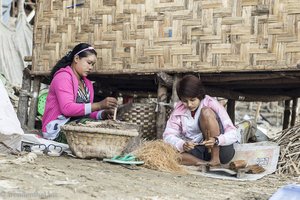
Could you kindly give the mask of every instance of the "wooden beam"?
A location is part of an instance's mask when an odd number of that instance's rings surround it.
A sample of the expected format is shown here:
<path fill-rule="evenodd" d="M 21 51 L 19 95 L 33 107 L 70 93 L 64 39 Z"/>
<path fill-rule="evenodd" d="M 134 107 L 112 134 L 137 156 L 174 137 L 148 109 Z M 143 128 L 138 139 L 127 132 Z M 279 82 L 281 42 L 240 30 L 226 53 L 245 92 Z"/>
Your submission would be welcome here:
<path fill-rule="evenodd" d="M 295 89 L 289 90 L 284 92 L 283 94 L 287 95 L 287 94 L 292 97 L 300 97 L 300 88 Z"/>
<path fill-rule="evenodd" d="M 213 87 L 205 87 L 207 95 L 218 97 L 223 97 L 223 98 L 236 100 L 241 101 L 250 101 L 248 102 L 255 101 L 259 101 L 266 102 L 275 101 L 290 100 L 291 98 L 290 96 L 278 95 L 267 95 L 269 94 L 263 95 L 249 94 L 232 91 L 230 90 Z"/>
<path fill-rule="evenodd" d="M 244 72 L 234 72 L 214 73 L 199 73 L 203 82 L 223 82 L 242 81 L 259 81 L 274 80 L 278 80 L 282 79 L 289 80 L 287 79 L 293 80 L 298 79 L 296 78 L 300 76 L 300 70 L 295 70 L 297 71 L 282 71 L 276 72 L 272 71 L 272 72 L 268 71 Z"/>

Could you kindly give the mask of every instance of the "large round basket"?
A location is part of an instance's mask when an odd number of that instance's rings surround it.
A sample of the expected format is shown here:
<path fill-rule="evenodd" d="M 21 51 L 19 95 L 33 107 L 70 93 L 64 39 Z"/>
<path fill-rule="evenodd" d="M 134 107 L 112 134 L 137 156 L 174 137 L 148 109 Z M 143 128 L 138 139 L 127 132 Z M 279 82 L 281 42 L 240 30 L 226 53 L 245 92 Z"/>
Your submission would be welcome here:
<path fill-rule="evenodd" d="M 71 150 L 77 157 L 82 158 L 108 158 L 112 157 L 116 155 L 122 154 L 130 140 L 134 137 L 139 135 L 138 130 L 138 126 L 134 124 L 125 122 L 117 122 L 110 120 L 105 120 L 107 121 L 87 122 L 84 124 L 78 124 L 72 123 L 62 126 L 62 129 L 66 136 L 69 145 Z"/>

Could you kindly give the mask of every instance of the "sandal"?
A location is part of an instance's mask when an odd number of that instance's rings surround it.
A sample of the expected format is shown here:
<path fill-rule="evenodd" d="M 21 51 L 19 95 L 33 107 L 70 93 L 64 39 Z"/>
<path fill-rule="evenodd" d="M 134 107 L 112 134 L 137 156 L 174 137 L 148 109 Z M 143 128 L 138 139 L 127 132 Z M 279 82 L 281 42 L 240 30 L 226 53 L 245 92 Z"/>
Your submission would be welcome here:
<path fill-rule="evenodd" d="M 140 161 L 136 159 L 136 157 L 131 154 L 129 154 L 122 156 L 118 155 L 113 157 L 114 158 L 108 159 L 103 159 L 104 162 L 107 162 L 119 164 L 136 165 L 140 165 L 144 164 L 144 161 Z"/>
<path fill-rule="evenodd" d="M 56 157 L 61 155 L 63 150 L 61 146 L 53 145 L 55 144 L 50 144 L 47 148 L 47 155 Z"/>
<path fill-rule="evenodd" d="M 31 146 L 30 150 L 37 155 L 43 155 L 45 152 L 46 154 L 47 148 L 45 144 L 35 144 Z"/>
<path fill-rule="evenodd" d="M 30 150 L 37 155 L 41 155 L 45 154 L 51 156 L 60 156 L 62 154 L 63 150 L 64 149 L 60 146 L 54 145 L 55 144 L 50 144 L 47 146 L 44 144 L 35 144 L 33 145 L 32 145 Z"/>

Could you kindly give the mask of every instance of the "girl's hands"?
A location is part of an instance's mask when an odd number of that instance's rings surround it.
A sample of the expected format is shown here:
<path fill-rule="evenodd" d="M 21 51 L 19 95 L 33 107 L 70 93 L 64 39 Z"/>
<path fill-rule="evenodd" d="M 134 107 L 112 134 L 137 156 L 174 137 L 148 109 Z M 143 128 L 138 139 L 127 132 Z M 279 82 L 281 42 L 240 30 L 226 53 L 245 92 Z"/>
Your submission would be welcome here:
<path fill-rule="evenodd" d="M 194 149 L 194 148 L 197 144 L 193 142 L 189 141 L 190 142 L 185 142 L 183 145 L 183 150 L 186 152 L 191 150 Z"/>
<path fill-rule="evenodd" d="M 204 141 L 203 140 L 203 144 L 206 146 L 204 147 L 211 148 L 215 145 L 216 141 L 217 140 L 213 137 L 209 137 L 209 139 Z"/>
<path fill-rule="evenodd" d="M 113 97 L 106 97 L 105 99 L 99 102 L 99 110 L 105 109 L 109 109 L 114 110 L 115 107 L 116 109 L 117 105 L 117 99 Z"/>

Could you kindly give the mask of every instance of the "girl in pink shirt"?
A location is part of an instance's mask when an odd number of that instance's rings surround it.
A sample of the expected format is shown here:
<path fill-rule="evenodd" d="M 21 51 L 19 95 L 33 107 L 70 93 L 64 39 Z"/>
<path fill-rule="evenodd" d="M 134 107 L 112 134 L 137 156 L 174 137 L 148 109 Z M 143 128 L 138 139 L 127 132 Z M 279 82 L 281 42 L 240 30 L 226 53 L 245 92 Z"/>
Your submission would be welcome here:
<path fill-rule="evenodd" d="M 93 102 L 94 98 L 94 92 L 92 84 L 90 80 L 86 78 L 93 68 L 95 64 L 97 54 L 95 50 L 91 45 L 84 43 L 80 43 L 74 47 L 74 49 L 61 59 L 53 68 L 51 74 L 51 82 L 46 102 L 45 111 L 42 120 L 42 130 L 44 138 L 61 142 L 66 142 L 64 136 L 60 131 L 60 127 L 71 119 L 76 119 L 84 117 L 89 117 L 95 119 L 107 119 L 112 114 L 114 109 L 117 105 L 117 100 L 112 97 L 108 97 L 99 102 Z"/>
<path fill-rule="evenodd" d="M 176 90 L 180 100 L 176 105 L 167 123 L 163 136 L 164 141 L 175 147 L 181 154 L 181 158 L 182 164 L 189 165 L 196 165 L 208 163 L 213 166 L 228 163 L 233 158 L 235 151 L 232 144 L 240 141 L 240 137 L 235 126 L 234 126 L 225 109 L 216 99 L 205 94 L 202 83 L 201 83 L 200 79 L 193 75 L 186 75 L 178 82 Z"/>

